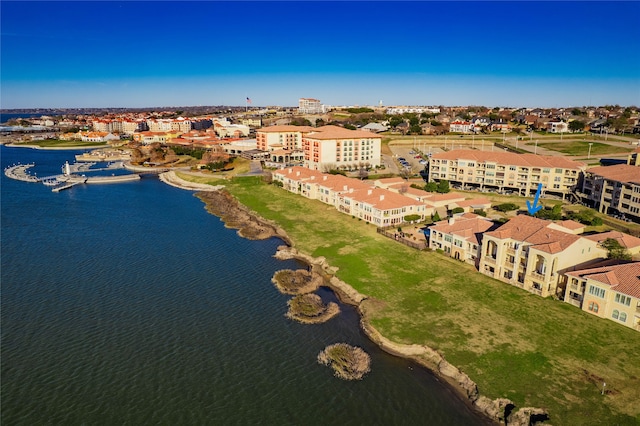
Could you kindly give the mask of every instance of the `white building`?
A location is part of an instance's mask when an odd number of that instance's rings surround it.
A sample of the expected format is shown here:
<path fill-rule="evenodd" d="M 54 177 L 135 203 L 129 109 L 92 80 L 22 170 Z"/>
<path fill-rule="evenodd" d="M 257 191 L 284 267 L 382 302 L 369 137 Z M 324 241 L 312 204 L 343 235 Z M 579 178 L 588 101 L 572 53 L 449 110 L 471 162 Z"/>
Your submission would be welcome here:
<path fill-rule="evenodd" d="M 311 98 L 299 98 L 299 107 L 298 111 L 302 114 L 320 114 L 324 112 L 320 100 Z"/>

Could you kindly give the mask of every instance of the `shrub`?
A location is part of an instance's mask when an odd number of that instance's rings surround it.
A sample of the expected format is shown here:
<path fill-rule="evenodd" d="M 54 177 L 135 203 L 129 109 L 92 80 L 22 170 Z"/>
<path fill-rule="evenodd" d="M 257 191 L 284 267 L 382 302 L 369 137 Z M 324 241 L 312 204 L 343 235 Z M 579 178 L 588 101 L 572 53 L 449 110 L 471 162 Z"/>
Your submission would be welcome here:
<path fill-rule="evenodd" d="M 493 208 L 498 211 L 503 212 L 518 210 L 519 206 L 513 203 L 504 203 L 494 206 Z"/>

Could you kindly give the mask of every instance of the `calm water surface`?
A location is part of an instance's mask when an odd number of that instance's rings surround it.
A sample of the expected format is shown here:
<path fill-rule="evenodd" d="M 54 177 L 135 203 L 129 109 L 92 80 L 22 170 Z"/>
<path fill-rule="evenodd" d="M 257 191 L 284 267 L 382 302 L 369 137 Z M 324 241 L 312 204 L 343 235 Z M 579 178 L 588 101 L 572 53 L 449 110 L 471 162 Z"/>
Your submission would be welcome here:
<path fill-rule="evenodd" d="M 243 424 L 302 425 L 346 424 L 351 425 L 462 425 L 487 424 L 427 371 L 407 361 L 383 353 L 359 331 L 356 311 L 341 304 L 342 314 L 323 325 L 302 325 L 284 318 L 288 296 L 281 295 L 269 281 L 276 269 L 305 267 L 300 262 L 276 260 L 272 257 L 281 241 L 277 239 L 256 242 L 243 239 L 205 211 L 203 203 L 190 193 L 163 184 L 153 177 L 136 182 L 106 185 L 81 185 L 56 194 L 44 185 L 13 181 L 2 175 L 1 191 L 2 425 L 184 424 L 211 425 Z M 359 382 L 346 382 L 333 377 L 331 370 L 316 363 L 316 356 L 326 345 L 342 341 L 363 347 L 372 357 L 372 372 Z M 41 176 L 58 173 L 65 160 L 72 162 L 74 153 L 0 147 L 3 165 L 36 162 L 35 172 Z M 329 290 L 319 292 L 326 301 L 336 299 Z"/>

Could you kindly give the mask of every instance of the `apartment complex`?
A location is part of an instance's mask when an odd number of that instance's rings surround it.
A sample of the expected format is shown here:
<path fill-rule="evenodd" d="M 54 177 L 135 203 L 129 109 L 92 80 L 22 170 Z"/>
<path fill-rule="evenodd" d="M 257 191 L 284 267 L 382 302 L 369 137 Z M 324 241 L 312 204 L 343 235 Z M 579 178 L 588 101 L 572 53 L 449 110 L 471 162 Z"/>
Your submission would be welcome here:
<path fill-rule="evenodd" d="M 602 213 L 623 215 L 640 222 L 640 166 L 637 161 L 637 153 L 636 157 L 630 156 L 629 164 L 593 167 L 585 171 L 580 194 L 587 203 Z"/>
<path fill-rule="evenodd" d="M 544 297 L 557 294 L 559 274 L 570 268 L 586 264 L 594 260 L 607 258 L 607 252 L 596 241 L 573 234 L 573 230 L 559 224 L 525 215 L 518 215 L 495 230 L 484 234 L 482 242 L 482 251 L 479 264 L 480 272 Z"/>
<path fill-rule="evenodd" d="M 624 264 L 565 272 L 567 284 L 564 301 L 580 308 L 584 311 L 600 317 L 608 319 L 634 329 L 640 332 L 640 261 Z"/>
<path fill-rule="evenodd" d="M 334 206 L 339 211 L 380 227 L 395 225 L 403 222 L 406 215 L 418 215 L 422 220 L 430 212 L 425 204 L 419 201 L 388 190 L 378 188 L 370 183 L 337 175 L 327 174 L 299 166 L 273 171 L 273 180 L 282 183 L 284 189 L 290 192 Z"/>
<path fill-rule="evenodd" d="M 519 195 L 528 196 L 535 194 L 539 184 L 542 184 L 542 196 L 547 193 L 559 196 L 563 198 L 573 191 L 577 184 L 580 174 L 586 167 L 584 163 L 559 157 L 503 152 L 494 152 L 462 149 L 433 154 L 428 165 L 429 181 L 434 181 L 442 179 L 469 189 L 479 187 L 482 191 L 486 188 L 495 188 L 499 191 L 517 191 Z"/>
<path fill-rule="evenodd" d="M 320 100 L 311 98 L 299 98 L 299 107 L 298 111 L 302 114 L 319 114 L 323 113 L 323 108 L 320 102 Z"/>
<path fill-rule="evenodd" d="M 257 149 L 265 151 L 270 151 L 284 150 L 290 152 L 301 148 L 304 155 L 304 163 L 306 167 L 316 170 L 326 171 L 330 169 L 356 169 L 363 166 L 368 167 L 378 167 L 381 163 L 381 137 L 367 131 L 359 131 L 346 129 L 338 126 L 323 126 L 318 128 L 303 126 L 272 126 L 260 129 L 256 131 Z M 287 152 L 278 154 L 285 156 Z"/>

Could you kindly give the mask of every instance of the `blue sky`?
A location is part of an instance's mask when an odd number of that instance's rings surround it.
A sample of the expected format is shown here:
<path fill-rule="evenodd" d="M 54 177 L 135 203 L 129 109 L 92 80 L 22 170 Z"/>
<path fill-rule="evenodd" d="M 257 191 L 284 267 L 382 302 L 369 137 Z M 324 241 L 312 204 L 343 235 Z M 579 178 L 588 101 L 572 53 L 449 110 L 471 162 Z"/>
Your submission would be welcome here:
<path fill-rule="evenodd" d="M 145 1 L 105 2 L 1 1 L 1 69 L 0 108 L 64 107 L 137 107 L 207 105 L 242 105 L 248 96 L 254 106 L 295 106 L 299 97 L 314 97 L 329 105 L 430 105 L 538 106 L 542 107 L 607 104 L 640 105 L 640 2 L 533 2 L 429 1 L 285 2 Z"/>

